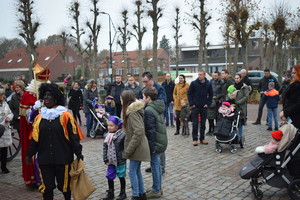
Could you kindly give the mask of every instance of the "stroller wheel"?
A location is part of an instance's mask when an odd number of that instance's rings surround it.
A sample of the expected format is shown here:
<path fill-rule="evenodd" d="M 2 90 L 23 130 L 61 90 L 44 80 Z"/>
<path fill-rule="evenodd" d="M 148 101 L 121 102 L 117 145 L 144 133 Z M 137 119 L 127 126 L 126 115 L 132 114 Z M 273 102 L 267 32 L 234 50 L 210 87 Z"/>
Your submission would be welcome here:
<path fill-rule="evenodd" d="M 263 192 L 261 190 L 257 189 L 254 193 L 255 199 L 257 200 L 261 200 L 263 197 Z"/>
<path fill-rule="evenodd" d="M 215 148 L 216 153 L 221 153 L 222 152 L 222 148 L 221 145 L 216 145 L 216 150 Z"/>
<path fill-rule="evenodd" d="M 246 137 L 242 136 L 239 142 L 241 148 L 244 148 L 245 144 L 245 138 Z"/>
<path fill-rule="evenodd" d="M 296 200 L 300 199 L 300 179 L 297 179 L 295 180 L 289 185 L 288 190 L 289 196 L 292 198 L 290 199 Z"/>
<path fill-rule="evenodd" d="M 96 132 L 93 130 L 91 130 L 90 132 L 90 136 L 93 140 L 96 136 Z"/>
<path fill-rule="evenodd" d="M 234 145 L 233 144 L 230 148 L 230 152 L 233 154 L 235 154 L 237 151 L 237 147 L 236 149 Z"/>

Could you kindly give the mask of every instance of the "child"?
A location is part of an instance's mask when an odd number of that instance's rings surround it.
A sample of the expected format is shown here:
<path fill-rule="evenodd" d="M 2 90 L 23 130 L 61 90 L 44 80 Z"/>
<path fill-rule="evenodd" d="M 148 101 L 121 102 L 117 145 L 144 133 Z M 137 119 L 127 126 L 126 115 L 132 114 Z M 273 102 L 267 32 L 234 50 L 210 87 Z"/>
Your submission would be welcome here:
<path fill-rule="evenodd" d="M 233 106 L 228 102 L 222 102 L 222 103 L 219 109 L 218 110 L 219 113 L 222 114 L 223 117 L 230 117 L 234 115 L 234 106 Z"/>
<path fill-rule="evenodd" d="M 264 97 L 262 98 L 265 98 L 267 105 L 267 111 L 268 127 L 267 131 L 272 131 L 272 116 L 273 116 L 275 124 L 275 131 L 279 130 L 278 129 L 278 115 L 277 110 L 278 106 L 278 102 L 280 98 L 279 96 L 279 92 L 275 89 L 275 84 L 274 82 L 270 82 L 268 85 L 268 89 L 269 88 L 265 93 L 264 91 Z"/>
<path fill-rule="evenodd" d="M 108 114 L 109 112 L 109 115 L 114 116 L 116 115 L 116 109 L 115 102 L 113 97 L 109 95 L 109 96 L 106 97 L 105 104 L 105 110 Z"/>
<path fill-rule="evenodd" d="M 189 130 L 188 123 L 190 115 L 190 107 L 189 107 L 187 99 L 182 99 L 181 101 L 181 105 L 180 118 L 182 122 L 183 126 L 182 124 L 182 135 L 184 136 L 188 136 L 190 135 Z"/>
<path fill-rule="evenodd" d="M 124 148 L 124 144 L 125 134 L 122 130 L 123 120 L 116 116 L 110 116 L 107 123 L 108 127 L 108 133 L 105 138 L 103 145 L 103 160 L 107 168 L 107 172 L 106 177 L 108 181 L 109 190 L 107 190 L 107 196 L 102 199 L 105 200 L 110 200 L 114 199 L 114 180 L 117 175 L 120 181 L 121 186 L 121 190 L 119 196 L 116 200 L 122 200 L 126 198 L 125 186 L 126 186 L 125 178 L 126 172 L 126 159 L 123 158 L 122 155 Z"/>
<path fill-rule="evenodd" d="M 283 133 L 280 129 L 279 131 L 275 131 L 271 132 L 272 140 L 266 145 L 257 147 L 255 150 L 256 153 L 261 153 L 270 154 L 274 153 L 277 149 L 280 141 L 282 139 Z"/>

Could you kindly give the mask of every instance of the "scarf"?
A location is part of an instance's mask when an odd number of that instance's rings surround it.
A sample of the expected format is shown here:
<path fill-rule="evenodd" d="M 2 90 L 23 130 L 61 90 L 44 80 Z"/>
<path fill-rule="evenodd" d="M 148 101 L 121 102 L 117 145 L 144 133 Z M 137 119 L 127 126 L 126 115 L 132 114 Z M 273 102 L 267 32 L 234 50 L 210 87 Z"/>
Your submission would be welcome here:
<path fill-rule="evenodd" d="M 118 129 L 115 133 L 111 133 L 109 132 L 104 141 L 107 145 L 108 146 L 107 155 L 108 160 L 111 165 L 117 166 L 117 158 L 116 154 L 117 154 L 114 142 L 119 136 L 123 133 L 121 129 Z"/>
<path fill-rule="evenodd" d="M 235 85 L 233 86 L 237 89 L 235 90 L 240 90 L 242 88 L 243 84 L 242 80 L 241 82 L 233 84 Z"/>
<path fill-rule="evenodd" d="M 63 106 L 60 105 L 54 108 L 50 108 L 50 109 L 46 107 L 42 107 L 41 110 L 41 115 L 43 119 L 52 120 L 53 120 L 58 117 L 62 115 L 62 113 L 68 111 L 66 110 L 68 109 Z"/>

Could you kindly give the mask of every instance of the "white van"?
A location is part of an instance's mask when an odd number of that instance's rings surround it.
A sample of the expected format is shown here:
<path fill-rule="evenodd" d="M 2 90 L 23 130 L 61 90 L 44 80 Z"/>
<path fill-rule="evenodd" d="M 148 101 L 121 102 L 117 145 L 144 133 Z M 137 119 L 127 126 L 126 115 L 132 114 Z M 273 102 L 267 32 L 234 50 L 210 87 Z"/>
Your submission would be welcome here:
<path fill-rule="evenodd" d="M 192 84 L 190 83 L 198 78 L 198 73 L 179 73 L 179 75 L 183 74 L 185 76 L 186 80 L 187 83 Z M 209 82 L 212 78 L 207 72 L 205 77 L 206 77 L 207 80 L 208 78 Z M 176 77 L 175 81 L 174 81 L 176 85 L 179 81 L 179 77 L 180 76 Z"/>

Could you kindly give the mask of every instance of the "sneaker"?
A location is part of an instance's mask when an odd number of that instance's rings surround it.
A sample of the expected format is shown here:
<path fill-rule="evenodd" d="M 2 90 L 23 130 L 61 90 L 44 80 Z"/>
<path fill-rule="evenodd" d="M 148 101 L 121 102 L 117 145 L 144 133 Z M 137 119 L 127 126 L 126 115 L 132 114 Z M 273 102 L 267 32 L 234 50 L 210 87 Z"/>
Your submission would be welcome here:
<path fill-rule="evenodd" d="M 198 146 L 198 141 L 193 141 L 193 146 Z"/>
<path fill-rule="evenodd" d="M 255 122 L 251 124 L 256 125 L 260 125 L 262 123 L 258 121 L 255 121 Z"/>
<path fill-rule="evenodd" d="M 272 131 L 272 129 L 273 128 L 269 127 L 268 126 L 267 131 Z"/>
<path fill-rule="evenodd" d="M 209 143 L 205 140 L 201 140 L 200 143 L 206 145 Z"/>
<path fill-rule="evenodd" d="M 276 128 L 273 130 L 278 131 L 278 127 L 274 127 Z"/>
<path fill-rule="evenodd" d="M 160 198 L 162 195 L 161 191 L 157 192 L 159 193 L 154 193 L 152 190 L 146 193 L 147 200 L 148 199 Z"/>
<path fill-rule="evenodd" d="M 145 172 L 151 173 L 152 172 L 151 167 L 147 168 L 146 167 Z"/>

